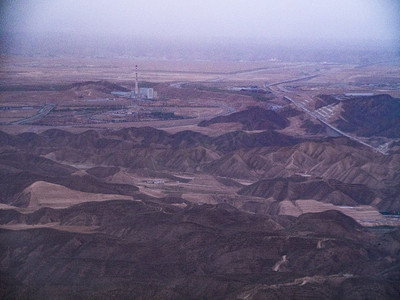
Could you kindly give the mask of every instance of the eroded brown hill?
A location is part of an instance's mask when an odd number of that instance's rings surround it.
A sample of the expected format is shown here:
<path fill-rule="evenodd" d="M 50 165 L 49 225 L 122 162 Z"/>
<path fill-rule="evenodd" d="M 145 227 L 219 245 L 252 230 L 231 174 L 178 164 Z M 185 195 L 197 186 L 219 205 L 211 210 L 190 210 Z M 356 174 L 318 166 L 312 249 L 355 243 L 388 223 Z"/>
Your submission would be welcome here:
<path fill-rule="evenodd" d="M 81 92 L 92 91 L 97 91 L 109 94 L 114 91 L 125 92 L 126 92 L 130 91 L 126 88 L 116 84 L 103 80 L 101 81 L 92 81 L 80 82 L 72 84 L 66 87 L 66 88 L 71 89 L 75 91 Z"/>
<path fill-rule="evenodd" d="M 324 299 L 334 299 L 350 293 L 357 299 L 363 299 L 365 289 L 382 299 L 396 299 L 400 292 L 397 282 L 398 278 L 393 270 L 393 262 L 398 262 L 399 242 L 390 248 L 382 245 L 382 241 L 398 241 L 398 235 L 395 231 L 378 237 L 371 234 L 351 219 L 335 211 L 300 216 L 287 230 L 268 217 L 244 213 L 228 205 L 190 205 L 184 209 L 168 204 L 158 204 L 153 202 L 111 201 L 98 203 L 87 203 L 61 210 L 43 209 L 30 214 L 19 214 L 14 211 L 1 210 L 1 220 L 34 225 L 58 222 L 61 226 L 73 228 L 91 227 L 91 234 L 42 228 L 14 231 L 1 229 L 0 262 L 2 273 L 1 297 L 28 297 L 37 298 L 50 296 L 60 298 L 111 297 L 145 299 L 164 299 L 171 296 L 175 299 L 197 299 L 203 297 L 226 299 L 239 299 L 251 290 L 250 299 L 257 299 L 267 291 L 273 290 L 275 299 L 284 299 L 289 291 L 295 291 L 301 299 L 312 295 L 319 295 Z M 379 279 L 369 274 L 382 274 Z M 391 262 L 382 257 L 390 257 Z"/>
<path fill-rule="evenodd" d="M 96 192 L 103 191 L 108 193 L 115 188 L 89 188 L 98 185 L 95 180 L 102 182 L 119 168 L 127 168 L 138 174 L 145 169 L 154 173 L 189 172 L 211 174 L 215 176 L 256 181 L 260 179 L 289 178 L 296 174 L 319 177 L 332 188 L 332 184 L 335 180 L 345 185 L 334 185 L 335 191 L 340 186 L 339 194 L 333 194 L 330 200 L 324 200 L 333 203 L 371 204 L 373 198 L 377 198 L 374 204 L 387 210 L 399 208 L 397 198 L 400 158 L 398 154 L 384 156 L 343 138 L 334 138 L 317 141 L 300 140 L 269 130 L 252 134 L 240 131 L 233 132 L 214 137 L 188 131 L 173 134 L 147 127 L 100 132 L 92 130 L 77 134 L 54 129 L 46 131 L 41 134 L 27 133 L 14 136 L 3 133 L 0 140 L 3 150 L 0 159 L 6 185 L 2 191 L 4 201 L 14 196 L 17 191 L 13 186 L 19 186 L 18 192 L 38 180 L 64 185 L 70 188 L 88 192 Z M 91 176 L 67 176 L 78 170 L 73 166 L 83 166 Z M 342 189 L 346 185 L 358 191 L 349 197 L 349 192 Z M 325 184 L 315 186 L 322 191 Z M 28 151 L 32 154 L 21 154 Z M 100 165 L 100 169 L 92 168 Z M 358 199 L 353 202 L 354 196 Z M 363 191 L 368 191 L 368 196 Z"/>
<path fill-rule="evenodd" d="M 307 140 L 292 137 L 270 130 L 254 133 L 238 131 L 214 137 L 188 130 L 172 134 L 149 127 L 115 130 L 91 130 L 75 134 L 60 130 L 52 129 L 39 134 L 25 133 L 16 136 L 0 133 L 0 297 L 5 298 L 41 298 L 78 299 L 83 298 L 188 299 L 210 298 L 217 299 L 285 299 L 294 293 L 300 299 L 316 296 L 322 299 L 338 299 L 350 294 L 353 299 L 363 299 L 370 295 L 380 299 L 396 299 L 400 296 L 399 283 L 400 240 L 398 230 L 387 227 L 369 230 L 360 225 L 368 222 L 361 218 L 379 215 L 375 207 L 388 210 L 397 208 L 400 156 L 395 154 L 385 156 L 342 138 Z M 334 209 L 343 204 L 356 212 L 343 214 Z M 367 214 L 356 208 L 368 204 Z M 310 213 L 317 206 L 320 213 Z"/>
<path fill-rule="evenodd" d="M 377 96 L 365 97 L 360 97 L 348 100 L 343 103 L 343 107 L 342 118 L 336 122 L 338 128 L 346 132 L 351 132 L 356 134 L 356 135 L 368 137 L 373 136 L 380 136 L 392 138 L 396 138 L 400 137 L 400 99 L 394 98 L 389 95 L 375 95 Z"/>
<path fill-rule="evenodd" d="M 238 191 L 239 194 L 244 195 L 268 198 L 272 198 L 277 201 L 290 200 L 290 201 L 302 199 L 312 199 L 323 202 L 332 203 L 336 205 L 344 205 L 353 206 L 371 204 L 376 198 L 375 192 L 364 185 L 358 184 L 347 184 L 333 179 L 327 180 L 320 178 L 315 178 L 299 176 L 295 176 L 287 178 L 264 179 L 253 184 L 245 187 Z"/>
<path fill-rule="evenodd" d="M 77 169 L 45 158 L 21 152 L 17 153 L 13 152 L 0 153 L 0 198 L 2 203 L 11 203 L 17 206 L 29 206 L 30 197 L 27 193 L 22 193 L 24 189 L 38 181 L 48 182 L 61 185 L 70 189 L 83 192 L 113 194 L 127 195 L 131 196 L 137 192 L 138 188 L 134 185 L 120 184 L 110 184 L 87 174 L 75 174 Z"/>

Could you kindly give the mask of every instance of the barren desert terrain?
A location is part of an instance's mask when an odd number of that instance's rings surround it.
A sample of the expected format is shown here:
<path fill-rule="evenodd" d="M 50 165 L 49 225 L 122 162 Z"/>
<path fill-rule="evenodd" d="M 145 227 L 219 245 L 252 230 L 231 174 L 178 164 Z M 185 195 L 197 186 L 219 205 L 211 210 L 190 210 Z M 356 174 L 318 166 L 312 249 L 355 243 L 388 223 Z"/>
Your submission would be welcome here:
<path fill-rule="evenodd" d="M 182 61 L 147 59 L 1 56 L 0 84 L 0 296 L 9 299 L 289 299 L 396 299 L 400 296 L 400 121 L 400 63 L 395 62 L 364 65 L 348 63 L 261 61 Z M 139 66 L 139 87 L 152 89 L 158 93 L 154 99 L 132 94 L 135 89 L 134 67 Z"/>

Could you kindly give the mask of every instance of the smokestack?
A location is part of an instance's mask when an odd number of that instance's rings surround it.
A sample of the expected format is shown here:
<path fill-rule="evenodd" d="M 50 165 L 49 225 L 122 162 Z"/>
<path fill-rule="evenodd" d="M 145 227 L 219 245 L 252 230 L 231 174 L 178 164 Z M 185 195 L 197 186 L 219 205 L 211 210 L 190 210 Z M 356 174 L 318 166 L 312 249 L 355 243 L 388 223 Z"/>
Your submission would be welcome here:
<path fill-rule="evenodd" d="M 135 84 L 135 95 L 138 95 L 139 94 L 138 79 L 138 67 L 136 64 L 136 69 Z"/>

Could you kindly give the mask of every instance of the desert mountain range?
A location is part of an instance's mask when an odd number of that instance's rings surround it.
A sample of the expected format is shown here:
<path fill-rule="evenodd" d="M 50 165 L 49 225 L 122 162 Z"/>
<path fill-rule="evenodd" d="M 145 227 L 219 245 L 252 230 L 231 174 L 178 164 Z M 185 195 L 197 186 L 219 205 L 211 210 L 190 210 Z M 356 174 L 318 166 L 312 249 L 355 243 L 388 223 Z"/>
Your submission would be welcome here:
<path fill-rule="evenodd" d="M 0 297 L 6 299 L 398 299 L 400 295 L 400 240 L 399 219 L 392 213 L 400 210 L 400 156 L 396 142 L 386 155 L 346 137 L 327 133 L 326 126 L 312 119 L 293 105 L 266 105 L 257 97 L 229 92 L 227 98 L 231 102 L 251 99 L 260 106 L 235 106 L 235 111 L 200 120 L 180 130 L 153 126 L 96 127 L 94 123 L 80 127 L 42 128 L 36 132 L 9 133 L 0 130 Z M 334 123 L 345 132 L 376 139 L 398 137 L 398 101 L 388 95 L 367 97 L 344 103 L 331 96 L 319 95 L 314 108 L 341 106 Z M 79 102 L 90 94 L 101 98 L 122 87 L 105 81 L 88 82 L 57 87 L 61 92 L 76 96 Z M 171 98 L 212 96 L 213 102 L 224 98 L 221 91 L 177 87 L 172 93 L 164 84 L 165 93 Z M 354 113 L 362 100 L 366 111 Z M 206 106 L 201 109 L 218 110 L 219 106 Z M 194 122 L 191 118 L 184 116 L 180 120 Z M 388 114 L 385 122 L 376 119 Z M 144 102 L 143 107 L 156 103 Z"/>

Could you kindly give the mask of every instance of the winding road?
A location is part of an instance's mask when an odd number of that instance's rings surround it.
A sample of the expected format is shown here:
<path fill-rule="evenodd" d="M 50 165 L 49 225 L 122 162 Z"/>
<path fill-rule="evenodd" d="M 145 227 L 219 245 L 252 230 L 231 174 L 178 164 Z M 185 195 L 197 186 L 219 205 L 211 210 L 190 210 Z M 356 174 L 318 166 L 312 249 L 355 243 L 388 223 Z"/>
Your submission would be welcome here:
<path fill-rule="evenodd" d="M 348 134 L 340 130 L 327 122 L 320 117 L 315 114 L 317 113 L 312 112 L 302 105 L 303 104 L 298 103 L 292 99 L 287 96 L 284 96 L 284 98 L 292 103 L 314 118 L 316 119 L 330 128 L 341 135 L 346 137 L 361 144 L 373 149 L 374 150 L 380 152 L 381 154 L 388 155 L 388 154 L 385 150 L 381 148 L 375 147 L 365 142 L 354 136 Z"/>
<path fill-rule="evenodd" d="M 49 114 L 56 106 L 55 104 L 47 104 L 40 109 L 39 112 L 32 116 L 21 120 L 11 122 L 10 124 L 26 124 L 31 123 L 40 119 Z"/>

